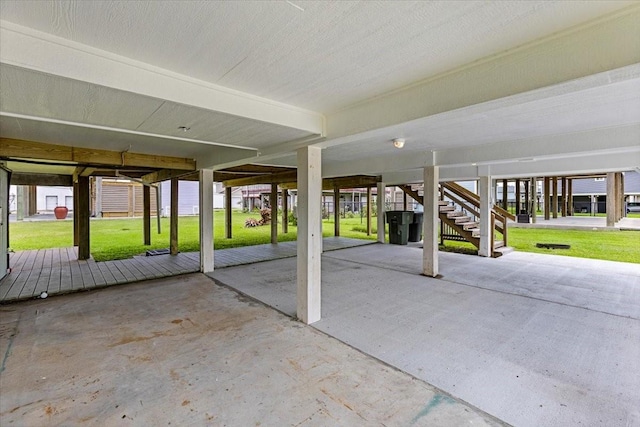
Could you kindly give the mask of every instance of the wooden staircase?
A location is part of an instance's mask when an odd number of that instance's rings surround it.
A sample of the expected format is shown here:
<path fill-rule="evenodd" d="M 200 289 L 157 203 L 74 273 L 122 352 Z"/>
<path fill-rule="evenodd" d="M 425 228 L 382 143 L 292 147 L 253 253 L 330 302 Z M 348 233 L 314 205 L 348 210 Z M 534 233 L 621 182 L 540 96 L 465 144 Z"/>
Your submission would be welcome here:
<path fill-rule="evenodd" d="M 479 249 L 480 243 L 480 231 L 479 227 L 480 211 L 480 199 L 478 195 L 453 182 L 440 183 L 440 200 L 438 204 L 439 216 L 441 227 L 440 234 L 441 244 L 446 240 L 468 241 Z M 494 258 L 502 255 L 500 248 L 507 246 L 508 229 L 507 224 L 508 219 L 515 220 L 515 216 L 495 204 L 491 210 L 492 238 L 491 253 Z M 398 186 L 408 195 L 419 203 L 423 205 L 423 197 L 408 185 Z M 502 235 L 502 240 L 496 240 L 493 236 L 496 231 Z"/>

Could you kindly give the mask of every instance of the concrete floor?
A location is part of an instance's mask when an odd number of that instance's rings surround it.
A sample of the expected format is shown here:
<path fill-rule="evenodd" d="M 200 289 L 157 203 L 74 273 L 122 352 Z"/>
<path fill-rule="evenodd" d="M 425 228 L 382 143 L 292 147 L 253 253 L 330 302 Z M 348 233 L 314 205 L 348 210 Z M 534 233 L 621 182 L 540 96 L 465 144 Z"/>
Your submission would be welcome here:
<path fill-rule="evenodd" d="M 508 423 L 520 426 L 565 425 L 640 426 L 640 265 L 526 253 L 511 253 L 496 260 L 450 253 L 440 253 L 441 280 L 421 276 L 421 250 L 410 247 L 377 244 L 323 254 L 322 317 L 315 327 L 368 354 L 428 382 Z M 217 270 L 215 278 L 290 315 L 295 313 L 295 259 Z"/>
<path fill-rule="evenodd" d="M 312 328 L 294 321 L 259 303 L 248 299 L 200 274 L 192 274 L 46 299 L 0 306 L 0 351 L 3 358 L 0 373 L 0 426 L 90 425 L 108 426 L 113 425 L 283 426 L 430 425 L 502 425 L 499 421 L 406 374 L 384 364 Z"/>

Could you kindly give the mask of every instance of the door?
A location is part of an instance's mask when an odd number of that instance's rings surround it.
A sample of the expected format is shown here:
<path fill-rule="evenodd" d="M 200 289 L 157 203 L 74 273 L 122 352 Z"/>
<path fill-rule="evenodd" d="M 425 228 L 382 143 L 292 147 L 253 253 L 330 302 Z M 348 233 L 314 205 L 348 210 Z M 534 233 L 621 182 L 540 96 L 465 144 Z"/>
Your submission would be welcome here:
<path fill-rule="evenodd" d="M 9 214 L 9 183 L 10 179 L 9 172 L 3 168 L 0 163 L 0 278 L 1 280 L 7 273 L 9 265 L 8 240 Z"/>
<path fill-rule="evenodd" d="M 45 210 L 48 211 L 52 212 L 58 205 L 58 197 L 54 195 L 53 196 L 47 195 L 46 197 L 45 195 L 46 206 Z"/>

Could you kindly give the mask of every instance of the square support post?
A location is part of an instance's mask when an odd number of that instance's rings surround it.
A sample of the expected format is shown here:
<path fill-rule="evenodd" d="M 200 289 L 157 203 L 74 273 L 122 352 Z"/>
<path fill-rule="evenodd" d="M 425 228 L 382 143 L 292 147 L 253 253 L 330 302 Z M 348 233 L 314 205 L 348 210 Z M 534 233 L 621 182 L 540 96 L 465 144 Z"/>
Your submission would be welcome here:
<path fill-rule="evenodd" d="M 200 264 L 200 271 L 204 273 L 214 272 L 214 249 L 213 226 L 213 170 L 209 169 L 202 169 L 199 173 L 199 210 Z"/>
<path fill-rule="evenodd" d="M 282 232 L 286 234 L 287 232 L 288 234 L 288 209 L 289 211 L 288 202 L 288 190 L 286 189 L 282 189 L 281 193 L 282 201 Z"/>
<path fill-rule="evenodd" d="M 232 187 L 227 186 L 225 189 L 225 236 L 228 240 L 232 238 Z"/>
<path fill-rule="evenodd" d="M 334 236 L 339 237 L 340 235 L 340 190 L 338 187 L 334 187 Z"/>
<path fill-rule="evenodd" d="M 298 190 L 298 223 L 297 246 L 297 318 L 304 323 L 311 324 L 321 319 L 321 270 L 322 236 L 320 227 L 322 222 L 321 202 L 322 186 L 321 163 L 321 149 L 316 147 L 304 147 L 297 150 Z"/>
<path fill-rule="evenodd" d="M 371 210 L 372 196 L 372 191 L 371 187 L 367 187 L 367 213 L 366 211 L 367 217 L 367 234 L 369 237 L 372 233 L 372 214 Z"/>
<path fill-rule="evenodd" d="M 151 204 L 150 187 L 144 184 L 142 188 L 143 192 L 143 235 L 144 245 L 151 245 L 151 234 L 150 230 L 151 224 L 150 218 L 151 216 L 150 214 Z"/>
<path fill-rule="evenodd" d="M 544 177 L 544 186 L 543 184 L 544 190 L 543 200 L 544 208 L 544 219 L 549 221 L 550 217 L 550 178 L 548 177 Z"/>
<path fill-rule="evenodd" d="M 552 209 L 552 216 L 555 220 L 558 216 L 558 182 L 557 177 L 552 177 L 551 181 L 552 189 L 552 203 L 551 201 Z"/>
<path fill-rule="evenodd" d="M 538 205 L 537 190 L 537 178 L 531 178 L 530 186 L 531 198 L 530 208 L 531 212 L 531 222 L 536 224 L 537 214 Z"/>
<path fill-rule="evenodd" d="M 423 273 L 425 276 L 436 277 L 439 271 L 438 254 L 439 248 L 438 244 L 439 198 L 439 192 L 438 188 L 439 182 L 439 166 L 428 166 L 424 168 L 424 181 L 423 204 L 424 209 L 423 218 Z"/>
<path fill-rule="evenodd" d="M 277 202 L 278 198 L 278 188 L 277 184 L 273 183 L 271 185 L 271 191 L 269 197 L 269 201 L 271 212 L 270 220 L 271 242 L 273 244 L 278 244 L 278 236 L 277 238 L 278 229 L 277 225 L 278 221 L 278 206 Z"/>
<path fill-rule="evenodd" d="M 572 185 L 573 179 L 569 178 L 567 181 L 567 215 L 569 216 L 573 216 L 574 212 L 573 201 L 573 194 Z"/>
<path fill-rule="evenodd" d="M 377 241 L 381 243 L 385 243 L 385 207 L 386 187 L 384 182 L 377 182 L 377 194 L 376 198 L 377 210 Z"/>
<path fill-rule="evenodd" d="M 73 182 L 73 234 L 74 232 L 73 239 L 73 246 L 79 246 L 79 216 L 78 218 L 79 208 L 78 204 L 79 200 L 78 189 L 78 184 L 77 180 Z"/>
<path fill-rule="evenodd" d="M 567 178 L 562 176 L 561 181 L 561 216 L 566 218 L 567 214 Z"/>
<path fill-rule="evenodd" d="M 624 175 L 619 171 L 616 175 L 616 185 L 617 195 L 616 200 L 617 206 L 616 213 L 617 217 L 616 221 L 618 221 L 625 216 L 624 207 Z"/>
<path fill-rule="evenodd" d="M 518 178 L 515 181 L 515 213 L 516 215 L 520 214 L 521 206 L 521 184 L 520 186 L 521 182 Z"/>
<path fill-rule="evenodd" d="M 507 178 L 502 180 L 503 185 L 502 190 L 502 206 L 504 210 L 508 210 L 508 182 Z"/>
<path fill-rule="evenodd" d="M 86 260 L 90 258 L 90 200 L 89 177 L 85 176 L 79 176 L 77 185 L 78 191 L 78 216 L 78 260 Z"/>
<path fill-rule="evenodd" d="M 179 191 L 178 193 L 179 182 L 178 178 L 171 178 L 171 189 L 170 212 L 170 255 L 178 255 L 178 201 Z"/>
<path fill-rule="evenodd" d="M 478 251 L 478 256 L 488 257 L 492 257 L 492 238 L 491 203 L 491 176 L 480 176 L 479 181 L 480 211 L 479 225 L 480 231 L 480 241 Z M 517 180 L 517 185 L 519 185 L 519 180 Z"/>
<path fill-rule="evenodd" d="M 615 204 L 616 196 L 616 182 L 615 173 L 607 173 L 606 180 L 606 188 L 607 192 L 606 199 L 606 227 L 614 227 L 616 220 L 616 202 Z"/>

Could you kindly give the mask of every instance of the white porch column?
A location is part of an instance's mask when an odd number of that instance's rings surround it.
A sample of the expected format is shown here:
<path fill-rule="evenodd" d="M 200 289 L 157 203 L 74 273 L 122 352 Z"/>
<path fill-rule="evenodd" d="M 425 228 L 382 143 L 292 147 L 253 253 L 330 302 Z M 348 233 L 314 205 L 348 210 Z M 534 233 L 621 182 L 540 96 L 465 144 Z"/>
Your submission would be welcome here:
<path fill-rule="evenodd" d="M 616 185 L 615 173 L 607 173 L 606 178 L 606 188 L 607 192 L 606 197 L 606 227 L 614 227 L 616 220 Z"/>
<path fill-rule="evenodd" d="M 377 182 L 377 197 L 376 201 L 377 209 L 377 241 L 381 243 L 385 243 L 385 207 L 386 191 L 386 187 L 384 182 Z"/>
<path fill-rule="evenodd" d="M 491 240 L 492 236 L 491 223 L 491 176 L 480 176 L 479 181 L 480 211 L 479 227 L 480 229 L 480 246 L 478 250 L 478 256 L 491 257 Z"/>
<path fill-rule="evenodd" d="M 438 202 L 439 166 L 428 166 L 424 168 L 424 184 L 423 205 L 424 209 L 423 220 L 423 274 L 427 276 L 434 277 L 438 276 L 438 253 L 439 209 Z"/>
<path fill-rule="evenodd" d="M 213 170 L 209 169 L 201 169 L 199 175 L 199 214 L 200 236 L 200 271 L 203 273 L 214 272 L 214 251 L 213 247 L 214 243 L 213 234 Z"/>
<path fill-rule="evenodd" d="M 321 201 L 322 187 L 321 164 L 321 149 L 316 147 L 304 147 L 297 150 L 298 196 L 297 271 L 297 318 L 308 325 L 321 319 L 321 269 L 322 235 L 321 230 L 318 226 L 322 221 Z"/>

